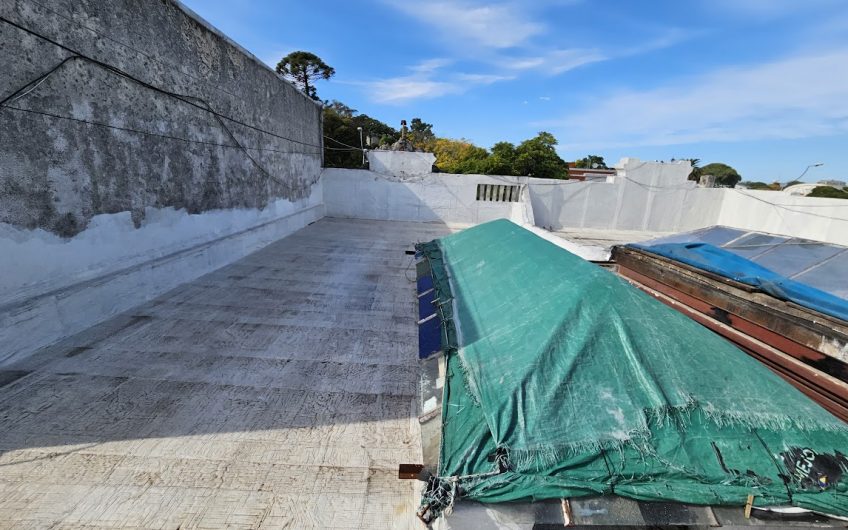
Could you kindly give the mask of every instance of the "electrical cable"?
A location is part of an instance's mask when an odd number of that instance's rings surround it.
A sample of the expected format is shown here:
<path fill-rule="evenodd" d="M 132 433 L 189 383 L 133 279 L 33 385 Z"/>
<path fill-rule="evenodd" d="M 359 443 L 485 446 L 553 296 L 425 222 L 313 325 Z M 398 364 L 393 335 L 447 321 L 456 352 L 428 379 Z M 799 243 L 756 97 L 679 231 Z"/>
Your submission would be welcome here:
<path fill-rule="evenodd" d="M 328 139 L 348 148 L 358 151 L 365 151 L 364 149 L 357 147 L 355 147 L 330 137 L 324 134 L 324 138 Z M 329 149 L 333 149 L 335 148 L 331 148 Z"/>
<path fill-rule="evenodd" d="M 67 46 L 0 16 L 0 20 L 18 29 L 52 44 L 72 54 L 61 61 L 49 70 L 11 93 L 0 101 L 0 106 L 15 111 L 32 113 L 54 118 L 73 121 L 90 125 L 166 139 L 210 146 L 240 149 L 248 158 L 266 177 L 279 183 L 290 189 L 292 184 L 271 175 L 247 150 L 267 151 L 288 154 L 301 154 L 320 155 L 323 146 L 300 141 L 268 131 L 215 111 L 209 103 L 201 98 L 177 93 L 155 86 L 111 65 L 85 55 Z M 82 60 L 99 67 L 109 72 L 138 84 L 143 87 L 171 97 L 213 115 L 235 145 L 195 140 L 169 135 L 90 121 L 37 110 L 10 106 L 10 104 L 30 94 L 62 67 L 74 60 Z M 294 143 L 319 149 L 317 152 L 301 151 L 285 151 L 268 148 L 248 147 L 241 144 L 223 120 L 227 120 L 262 133 Z M 352 146 L 347 149 L 326 147 L 331 150 L 361 150 Z M 326 137 L 342 145 L 348 145 L 337 140 Z M 190 100 L 201 102 L 196 104 Z"/>
<path fill-rule="evenodd" d="M 103 39 L 105 39 L 134 52 L 150 60 L 167 67 L 171 70 L 182 75 L 198 80 L 208 81 L 184 71 L 175 64 L 165 60 L 161 57 L 147 53 L 124 42 L 84 24 L 79 21 L 60 12 L 36 0 L 28 0 L 32 3 L 53 14 L 69 23 L 86 30 Z M 233 97 L 239 97 L 235 94 L 219 86 L 215 86 L 216 89 Z"/>
<path fill-rule="evenodd" d="M 1 21 L 54 45 L 88 62 L 153 91 L 169 96 L 189 105 L 241 126 L 290 142 L 311 147 L 322 148 L 320 144 L 314 144 L 293 139 L 261 128 L 221 113 L 215 110 L 206 101 L 196 97 L 181 94 L 167 90 L 137 78 L 126 72 L 109 64 L 90 57 L 78 51 L 41 34 L 18 24 L 4 17 L 0 16 Z M 65 60 L 46 75 L 50 75 L 69 61 Z M 194 99 L 203 101 L 209 108 L 204 107 L 189 100 Z M 3 99 L 4 104 L 11 97 L 7 97 Z M 32 81 L 25 86 L 27 87 L 33 83 Z M 19 90 L 12 94 L 20 92 Z"/>
<path fill-rule="evenodd" d="M 77 55 L 72 55 L 61 61 L 49 70 L 16 90 L 6 97 L 0 100 L 0 107 L 1 107 L 22 98 L 32 92 L 46 80 L 47 78 L 69 62 L 81 58 Z"/>
<path fill-rule="evenodd" d="M 788 207 L 789 206 L 774 203 L 750 194 L 745 193 L 740 190 L 732 189 L 742 195 L 766 204 L 774 208 L 781 209 L 789 212 L 798 213 L 824 219 L 842 221 L 848 220 L 848 218 L 842 217 L 837 217 L 820 214 L 804 210 L 800 210 Z M 809 207 L 842 207 L 848 206 L 848 204 L 840 205 L 809 205 Z M 802 208 L 808 207 L 804 205 L 793 205 Z"/>
<path fill-rule="evenodd" d="M 181 137 L 118 126 L 50 113 L 49 112 L 6 105 L 2 108 L 9 110 L 35 114 L 58 119 L 71 121 L 93 126 L 101 127 L 149 136 L 189 143 L 211 146 L 274 152 L 282 154 L 305 154 L 318 155 L 321 153 L 310 151 L 296 151 L 278 150 L 269 148 L 247 147 L 242 147 L 228 144 L 189 139 Z"/>

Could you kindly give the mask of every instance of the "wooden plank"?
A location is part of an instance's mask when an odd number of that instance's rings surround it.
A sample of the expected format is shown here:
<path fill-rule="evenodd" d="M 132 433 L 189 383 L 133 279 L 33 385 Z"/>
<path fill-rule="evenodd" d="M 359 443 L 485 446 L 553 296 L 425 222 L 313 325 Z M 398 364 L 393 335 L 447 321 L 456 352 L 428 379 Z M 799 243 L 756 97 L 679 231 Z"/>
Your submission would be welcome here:
<path fill-rule="evenodd" d="M 633 284 L 661 301 L 732 341 L 757 358 L 776 373 L 817 402 L 830 412 L 844 421 L 848 421 L 848 384 L 821 372 L 755 338 L 749 336 L 673 298 L 631 279 Z"/>
<path fill-rule="evenodd" d="M 675 263 L 630 249 L 616 248 L 615 256 L 620 268 L 631 270 L 726 313 L 710 311 L 715 318 L 724 321 L 723 315 L 729 317 L 734 327 L 742 326 L 752 333 L 761 333 L 766 330 L 774 334 L 766 341 L 799 358 L 808 358 L 811 363 L 823 370 L 839 377 L 838 373 L 848 360 L 848 328 L 842 321 L 803 309 L 765 294 L 743 291 L 721 282 L 714 281 L 707 276 L 680 267 Z M 834 364 L 822 355 L 833 359 L 840 364 Z"/>

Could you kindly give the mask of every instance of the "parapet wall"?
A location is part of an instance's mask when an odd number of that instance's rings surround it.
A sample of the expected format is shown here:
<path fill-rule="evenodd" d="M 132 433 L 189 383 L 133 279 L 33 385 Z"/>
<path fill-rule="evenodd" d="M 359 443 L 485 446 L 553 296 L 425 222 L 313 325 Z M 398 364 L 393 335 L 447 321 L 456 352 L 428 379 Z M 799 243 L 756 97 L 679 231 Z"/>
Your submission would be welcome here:
<path fill-rule="evenodd" d="M 144 302 L 166 290 L 235 260 L 324 216 L 320 178 L 322 150 L 321 107 L 182 5 L 172 0 L 57 1 L 7 0 L 0 3 L 0 57 L 0 101 L 22 89 L 0 109 L 0 345 L 0 364 Z"/>
<path fill-rule="evenodd" d="M 197 213 L 224 208 L 260 208 L 279 198 L 294 201 L 308 197 L 321 167 L 320 107 L 172 0 L 121 0 L 98 2 L 8 0 L 0 4 L 0 14 L 12 23 L 0 21 L 0 72 L 0 94 L 4 97 L 53 71 L 36 86 L 28 87 L 0 111 L 0 222 L 28 229 L 40 228 L 68 238 L 84 230 L 94 215 L 129 211 L 137 227 L 143 222 L 146 207 L 171 207 Z"/>
<path fill-rule="evenodd" d="M 322 178 L 326 215 L 333 217 L 401 221 L 436 222 L 455 227 L 465 227 L 504 217 L 520 224 L 533 224 L 532 206 L 527 196 L 527 177 L 438 174 L 428 173 L 412 177 L 394 176 L 366 170 L 326 168 Z"/>

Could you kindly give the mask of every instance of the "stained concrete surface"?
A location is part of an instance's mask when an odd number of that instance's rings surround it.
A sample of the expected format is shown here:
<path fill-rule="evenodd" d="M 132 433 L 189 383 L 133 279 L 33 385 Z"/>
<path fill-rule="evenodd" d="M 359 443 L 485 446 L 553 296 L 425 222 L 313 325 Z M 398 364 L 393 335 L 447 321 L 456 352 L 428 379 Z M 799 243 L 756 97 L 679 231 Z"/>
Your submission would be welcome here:
<path fill-rule="evenodd" d="M 419 431 L 415 412 L 417 339 L 412 257 L 403 253 L 414 243 L 448 233 L 444 225 L 326 219 L 116 318 L 8 367 L 0 392 L 0 528 L 42 527 L 225 528 L 415 528 L 416 482 L 396 479 L 397 463 L 421 461 Z"/>
<path fill-rule="evenodd" d="M 137 227 L 144 221 L 147 207 L 172 207 L 194 213 L 233 208 L 263 208 L 280 197 L 295 202 L 309 196 L 321 170 L 321 108 L 263 64 L 171 0 L 51 0 L 1 0 L 0 15 L 14 24 L 0 21 L 0 99 L 53 71 L 46 79 L 0 109 L 0 222 L 27 229 L 40 228 L 68 238 L 84 231 L 95 215 L 129 212 Z M 116 68 L 139 81 L 135 82 L 90 60 L 78 58 L 65 61 L 77 53 Z"/>

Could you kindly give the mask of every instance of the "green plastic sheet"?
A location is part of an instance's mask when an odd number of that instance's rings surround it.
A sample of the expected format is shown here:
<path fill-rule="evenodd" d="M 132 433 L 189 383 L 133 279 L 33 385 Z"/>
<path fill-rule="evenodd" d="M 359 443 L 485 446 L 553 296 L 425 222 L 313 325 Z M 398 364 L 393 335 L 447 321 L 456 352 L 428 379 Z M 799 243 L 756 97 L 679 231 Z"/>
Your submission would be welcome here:
<path fill-rule="evenodd" d="M 448 365 L 442 408 L 442 439 L 438 477 L 431 481 L 422 501 L 432 516 L 462 497 L 487 502 L 533 500 L 613 494 L 639 500 L 673 501 L 709 505 L 745 505 L 749 493 L 755 496 L 754 506 L 793 505 L 836 515 L 848 515 L 848 426 L 729 342 L 634 287 L 611 272 L 586 261 L 508 221 L 499 219 L 419 246 L 434 279 L 443 325 L 442 341 Z"/>

